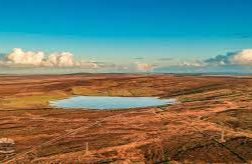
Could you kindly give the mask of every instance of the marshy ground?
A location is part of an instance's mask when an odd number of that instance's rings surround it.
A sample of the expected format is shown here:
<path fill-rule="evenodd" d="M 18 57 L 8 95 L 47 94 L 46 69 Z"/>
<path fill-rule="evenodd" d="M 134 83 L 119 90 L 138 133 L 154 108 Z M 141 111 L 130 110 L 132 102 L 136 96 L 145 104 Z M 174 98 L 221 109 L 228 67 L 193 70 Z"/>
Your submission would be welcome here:
<path fill-rule="evenodd" d="M 1 163 L 105 163 L 165 163 L 188 162 L 243 163 L 252 161 L 252 77 L 197 76 L 167 75 L 86 74 L 78 74 L 74 75 L 0 76 L 0 138 L 9 138 L 15 141 L 15 153 L 9 154 L 0 154 Z M 163 98 L 176 98 L 180 102 L 173 105 L 157 107 L 122 110 L 102 110 L 54 109 L 48 105 L 48 101 L 68 97 L 73 95 L 128 96 L 155 96 Z"/>

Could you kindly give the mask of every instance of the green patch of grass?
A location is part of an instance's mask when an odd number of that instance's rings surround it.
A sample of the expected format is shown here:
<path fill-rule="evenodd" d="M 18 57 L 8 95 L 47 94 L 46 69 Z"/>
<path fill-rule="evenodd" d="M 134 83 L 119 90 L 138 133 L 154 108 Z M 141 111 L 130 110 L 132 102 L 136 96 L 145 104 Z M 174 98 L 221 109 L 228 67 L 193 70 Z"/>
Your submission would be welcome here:
<path fill-rule="evenodd" d="M 181 97 L 180 102 L 184 103 L 185 102 L 191 102 L 196 101 L 194 99 L 185 97 L 186 98 L 182 98 Z"/>
<path fill-rule="evenodd" d="M 54 93 L 50 93 L 43 95 L 34 95 L 14 97 L 7 97 L 1 100 L 1 105 L 4 107 L 29 107 L 44 106 L 48 106 L 49 101 L 57 99 L 59 99 L 67 97 L 67 95 L 66 93 L 58 92 L 52 92 Z"/>

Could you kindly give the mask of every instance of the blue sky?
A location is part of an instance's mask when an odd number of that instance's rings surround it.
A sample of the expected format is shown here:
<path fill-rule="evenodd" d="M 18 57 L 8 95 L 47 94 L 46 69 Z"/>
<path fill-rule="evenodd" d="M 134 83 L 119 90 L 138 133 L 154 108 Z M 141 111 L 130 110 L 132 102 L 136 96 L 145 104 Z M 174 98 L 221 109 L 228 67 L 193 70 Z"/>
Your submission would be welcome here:
<path fill-rule="evenodd" d="M 157 65 L 166 66 L 166 62 L 159 59 L 170 58 L 176 62 L 200 60 L 204 60 L 218 55 L 252 48 L 252 20 L 251 16 L 252 0 L 119 0 L 8 0 L 0 0 L 0 49 L 1 53 L 8 53 L 14 48 L 21 48 L 27 51 L 44 51 L 48 53 L 56 51 L 69 51 L 74 54 L 75 58 L 122 64 L 136 62 L 141 58 L 141 62 Z"/>

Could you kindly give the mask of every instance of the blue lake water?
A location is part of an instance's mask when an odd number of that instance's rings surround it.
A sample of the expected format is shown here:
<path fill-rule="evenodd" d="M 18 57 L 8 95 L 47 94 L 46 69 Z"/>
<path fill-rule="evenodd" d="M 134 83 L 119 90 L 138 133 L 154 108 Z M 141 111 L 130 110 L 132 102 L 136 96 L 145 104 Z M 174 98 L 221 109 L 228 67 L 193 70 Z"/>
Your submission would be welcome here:
<path fill-rule="evenodd" d="M 100 96 L 73 96 L 75 97 L 71 97 L 64 99 L 60 100 L 50 101 L 50 105 L 54 107 L 65 108 L 79 108 L 98 109 L 120 109 L 135 108 L 146 107 L 159 106 L 176 103 L 174 99 L 160 99 L 157 97 L 120 97 Z"/>

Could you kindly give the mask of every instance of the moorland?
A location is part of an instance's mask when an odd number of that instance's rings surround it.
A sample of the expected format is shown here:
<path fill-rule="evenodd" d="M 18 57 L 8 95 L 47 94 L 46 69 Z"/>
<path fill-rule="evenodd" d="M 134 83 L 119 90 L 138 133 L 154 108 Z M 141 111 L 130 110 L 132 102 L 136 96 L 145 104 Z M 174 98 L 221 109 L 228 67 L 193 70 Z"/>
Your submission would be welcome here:
<path fill-rule="evenodd" d="M 15 141 L 15 152 L 11 154 L 0 154 L 0 163 L 175 163 L 179 162 L 186 163 L 243 163 L 252 161 L 252 76 L 214 76 L 162 74 L 154 75 L 146 74 L 73 74 L 71 75 L 30 75 L 22 76 L 6 75 L 0 76 L 0 138 L 9 138 Z M 73 95 L 112 96 L 153 96 L 163 98 L 175 98 L 178 103 L 163 106 L 118 110 L 100 110 L 55 108 L 49 105 L 48 101 L 66 98 Z"/>

